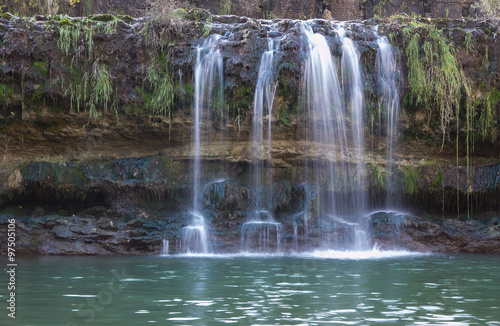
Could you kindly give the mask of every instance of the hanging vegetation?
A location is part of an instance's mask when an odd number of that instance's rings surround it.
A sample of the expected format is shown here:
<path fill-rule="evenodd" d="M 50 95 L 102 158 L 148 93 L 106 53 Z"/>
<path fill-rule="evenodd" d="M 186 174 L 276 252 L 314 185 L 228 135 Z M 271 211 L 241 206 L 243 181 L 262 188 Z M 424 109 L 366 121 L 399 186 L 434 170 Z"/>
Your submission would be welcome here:
<path fill-rule="evenodd" d="M 100 107 L 107 112 L 112 106 L 118 120 L 117 101 L 117 97 L 113 98 L 112 76 L 105 63 L 101 63 L 94 59 L 94 45 L 93 36 L 97 33 L 101 33 L 107 35 L 115 33 L 118 21 L 116 17 L 104 15 L 100 15 L 86 19 L 70 19 L 66 16 L 56 16 L 59 20 L 57 29 L 59 33 L 58 46 L 69 62 L 70 80 L 64 93 L 65 95 L 70 97 L 71 105 L 76 104 L 77 110 L 84 109 L 89 111 L 89 120 L 97 120 L 99 116 L 98 108 Z M 52 26 L 49 20 L 47 27 Z"/>

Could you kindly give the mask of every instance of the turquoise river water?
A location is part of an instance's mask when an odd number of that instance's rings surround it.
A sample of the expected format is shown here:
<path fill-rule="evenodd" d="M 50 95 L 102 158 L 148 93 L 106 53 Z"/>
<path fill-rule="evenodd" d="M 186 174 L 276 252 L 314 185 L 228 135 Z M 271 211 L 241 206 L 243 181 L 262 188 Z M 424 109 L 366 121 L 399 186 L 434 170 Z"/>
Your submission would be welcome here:
<path fill-rule="evenodd" d="M 0 318 L 0 325 L 192 325 L 415 325 L 500 325 L 500 257 L 491 255 L 428 255 L 411 253 L 370 251 L 362 253 L 351 253 L 327 251 L 292 255 L 233 255 L 126 257 L 19 257 L 16 278 L 16 319 L 8 318 L 5 307 Z M 1 278 L 0 298 L 6 307 L 7 286 L 6 267 Z M 7 265 L 6 259 L 1 259 L 2 267 Z"/>

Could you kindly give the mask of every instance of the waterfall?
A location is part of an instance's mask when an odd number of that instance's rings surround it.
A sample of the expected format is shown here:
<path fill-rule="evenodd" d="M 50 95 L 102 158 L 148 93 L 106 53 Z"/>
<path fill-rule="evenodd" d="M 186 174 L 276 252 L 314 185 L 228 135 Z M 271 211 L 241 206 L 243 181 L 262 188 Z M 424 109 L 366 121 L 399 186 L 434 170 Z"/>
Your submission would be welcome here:
<path fill-rule="evenodd" d="M 268 50 L 263 53 L 261 59 L 254 97 L 252 136 L 253 170 L 256 192 L 255 197 L 255 208 L 258 210 L 263 208 L 261 187 L 264 183 L 271 184 L 273 179 L 268 175 L 267 180 L 263 180 L 265 177 L 264 161 L 271 162 L 271 142 L 272 138 L 271 123 L 271 116 L 276 88 L 275 74 L 276 66 L 275 53 L 280 43 L 268 37 Z M 267 108 L 268 121 L 267 132 L 267 145 L 264 141 L 264 109 Z"/>
<path fill-rule="evenodd" d="M 290 241 L 296 251 L 300 243 L 306 243 L 318 236 L 318 229 L 324 240 L 323 245 L 329 248 L 363 251 L 371 248 L 366 187 L 365 142 L 363 70 L 360 61 L 360 53 L 346 24 L 340 25 L 324 35 L 313 31 L 314 21 L 299 24 L 304 40 L 302 44 L 304 53 L 301 101 L 304 111 L 303 128 L 307 145 L 305 150 L 306 184 L 316 185 L 320 190 L 318 199 L 312 207 L 297 207 L 297 213 L 291 217 Z M 272 142 L 271 117 L 277 82 L 277 55 L 281 40 L 267 37 L 267 49 L 261 56 L 254 97 L 250 148 L 252 163 L 250 184 L 254 187 L 254 195 L 249 198 L 249 219 L 241 226 L 241 249 L 245 251 L 281 251 L 281 239 L 284 226 L 275 220 L 272 211 L 273 193 L 271 169 L 272 155 Z M 195 81 L 192 142 L 193 154 L 193 210 L 190 214 L 192 222 L 182 230 L 181 252 L 202 253 L 211 253 L 209 227 L 202 210 L 203 185 L 208 181 L 202 179 L 204 167 L 201 157 L 207 155 L 203 151 L 220 139 L 226 139 L 228 135 L 220 135 L 211 128 L 219 121 L 225 121 L 223 104 L 223 62 L 220 50 L 221 36 L 214 34 L 206 39 L 196 50 Z M 387 117 L 387 135 L 388 189 L 392 189 L 391 177 L 399 100 L 396 81 L 397 69 L 393 51 L 386 38 L 377 36 L 374 40 L 378 44 L 377 55 L 377 81 L 379 89 L 379 116 Z M 338 57 L 334 56 L 330 44 L 336 44 Z M 319 228 L 309 233 L 310 227 Z"/>
<path fill-rule="evenodd" d="M 281 244 L 281 224 L 274 221 L 271 212 L 263 210 L 272 208 L 272 198 L 266 198 L 265 202 L 263 188 L 264 184 L 271 185 L 272 181 L 270 170 L 264 166 L 264 162 L 268 162 L 269 168 L 272 160 L 271 155 L 272 138 L 271 123 L 271 116 L 276 88 L 276 83 L 275 76 L 276 66 L 275 53 L 279 47 L 279 42 L 268 37 L 268 49 L 263 53 L 261 57 L 254 98 L 251 147 L 252 157 L 252 164 L 255 193 L 255 201 L 254 205 L 255 211 L 251 221 L 243 224 L 241 231 L 241 248 L 245 251 L 250 251 L 267 252 L 274 246 L 270 243 L 276 242 L 276 250 L 280 252 Z M 267 141 L 264 140 L 264 119 L 265 109 L 267 109 Z"/>
<path fill-rule="evenodd" d="M 282 224 L 273 220 L 269 212 L 265 211 L 257 211 L 255 214 L 255 219 L 243 224 L 241 230 L 241 249 L 245 252 L 254 252 L 265 253 L 274 251 L 279 253 L 281 250 L 281 239 L 282 235 L 281 232 Z"/>
<path fill-rule="evenodd" d="M 306 58 L 304 66 L 304 79 L 306 134 L 309 143 L 308 157 L 321 156 L 322 160 L 314 160 L 306 165 L 311 169 L 308 174 L 314 176 L 315 182 L 322 187 L 325 194 L 321 199 L 320 210 L 323 228 L 335 235 L 334 243 L 348 249 L 365 250 L 369 248 L 368 221 L 365 217 L 366 205 L 364 186 L 364 179 L 363 106 L 363 92 L 359 62 L 359 54 L 352 41 L 347 37 L 344 28 L 336 30 L 342 43 L 341 75 L 342 85 L 338 78 L 338 69 L 325 36 L 314 32 L 309 25 L 303 23 L 302 28 L 306 41 Z M 335 218 L 345 215 L 352 223 L 339 225 Z M 350 114 L 351 128 L 347 126 L 346 120 Z"/>
<path fill-rule="evenodd" d="M 381 119 L 382 115 L 386 114 L 387 132 L 386 157 L 387 162 L 386 171 L 387 207 L 392 208 L 394 204 L 392 197 L 394 190 L 394 160 L 393 158 L 396 138 L 398 130 L 399 96 L 398 92 L 397 77 L 398 77 L 397 64 L 393 49 L 385 36 L 378 38 L 377 42 L 378 46 L 376 64 L 378 73 L 377 78 L 379 90 L 378 110 L 379 122 L 379 127 L 381 124 Z"/>
<path fill-rule="evenodd" d="M 163 239 L 162 238 L 162 242 L 160 254 L 162 256 L 167 256 L 169 253 L 169 240 Z"/>
<path fill-rule="evenodd" d="M 357 184 L 356 188 L 363 188 L 364 182 L 364 171 L 365 167 L 364 160 L 364 141 L 363 106 L 364 102 L 363 93 L 363 87 L 361 79 L 361 70 L 359 60 L 359 53 L 351 39 L 346 36 L 345 29 L 341 28 L 337 31 L 342 41 L 342 57 L 341 61 L 342 75 L 342 90 L 344 95 L 346 107 L 346 111 L 350 111 L 351 123 L 351 129 L 350 138 L 352 142 L 351 146 L 353 150 L 355 162 L 355 172 L 358 178 L 353 181 Z M 364 191 L 356 192 L 354 200 L 354 209 L 357 214 L 366 212 L 366 195 Z"/>
<path fill-rule="evenodd" d="M 317 153 L 321 153 L 322 158 L 329 164 L 325 167 L 326 181 L 319 172 L 323 164 L 318 160 L 314 160 L 308 164 L 312 170 L 313 182 L 332 191 L 334 179 L 334 165 L 331 161 L 337 161 L 346 148 L 346 137 L 343 117 L 344 113 L 337 67 L 331 56 L 330 49 L 324 36 L 313 32 L 309 25 L 303 24 L 302 29 L 306 39 L 306 47 L 307 57 L 304 64 L 304 72 L 303 77 L 304 83 L 306 131 L 306 136 L 309 143 L 307 150 L 308 157 L 312 157 Z M 331 195 L 327 200 L 328 209 L 323 201 L 321 209 L 323 214 L 326 210 L 332 210 L 336 205 L 335 196 Z M 344 161 L 341 156 L 340 162 Z"/>
<path fill-rule="evenodd" d="M 223 59 L 220 51 L 218 47 L 220 35 L 214 34 L 206 39 L 201 47 L 197 47 L 197 55 L 194 76 L 195 74 L 194 113 L 193 111 L 194 124 L 192 144 L 194 151 L 194 155 L 192 167 L 193 177 L 193 207 L 192 220 L 191 224 L 184 229 L 184 235 L 182 243 L 182 251 L 197 253 L 208 253 L 210 250 L 208 228 L 201 209 L 201 179 L 202 165 L 200 159 L 202 142 L 201 137 L 204 121 L 213 121 L 218 118 L 222 121 L 224 112 L 222 107 L 223 97 Z"/>
<path fill-rule="evenodd" d="M 222 106 L 223 94 L 223 60 L 220 51 L 217 46 L 221 35 L 213 34 L 204 41 L 203 46 L 197 48 L 197 56 L 195 70 L 194 118 L 193 147 L 194 148 L 193 173 L 193 206 L 196 212 L 200 211 L 200 204 L 201 174 L 200 154 L 202 125 L 203 119 L 210 119 L 215 114 L 223 114 Z"/>
<path fill-rule="evenodd" d="M 367 210 L 366 203 L 366 192 L 364 189 L 365 178 L 364 177 L 365 172 L 364 151 L 365 146 L 364 141 L 364 130 L 363 107 L 364 102 L 363 89 L 360 64 L 359 59 L 359 53 L 351 39 L 346 36 L 346 32 L 344 28 L 339 28 L 337 32 L 342 41 L 342 58 L 341 62 L 342 72 L 342 89 L 345 97 L 346 111 L 350 111 L 351 123 L 351 147 L 354 153 L 355 164 L 355 178 L 351 178 L 350 183 L 355 185 L 355 189 L 353 193 L 353 212 L 358 223 L 355 229 L 354 246 L 355 250 L 369 250 L 369 243 L 368 220 L 365 214 Z"/>
<path fill-rule="evenodd" d="M 192 224 L 184 228 L 183 233 L 183 238 L 181 242 L 181 248 L 182 252 L 191 253 L 201 253 L 205 254 L 211 252 L 210 248 L 209 239 L 206 223 L 203 216 L 204 215 L 193 213 Z"/>

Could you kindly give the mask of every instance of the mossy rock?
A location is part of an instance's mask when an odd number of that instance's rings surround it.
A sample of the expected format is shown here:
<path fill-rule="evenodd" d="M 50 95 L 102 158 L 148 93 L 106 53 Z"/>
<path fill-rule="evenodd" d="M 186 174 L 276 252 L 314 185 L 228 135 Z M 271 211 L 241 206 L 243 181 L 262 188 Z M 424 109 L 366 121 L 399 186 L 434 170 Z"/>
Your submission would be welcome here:
<path fill-rule="evenodd" d="M 37 70 L 39 71 L 42 76 L 46 76 L 48 73 L 48 65 L 46 62 L 42 61 L 34 61 L 33 63 L 33 67 Z"/>
<path fill-rule="evenodd" d="M 89 16 L 89 19 L 94 21 L 107 22 L 112 21 L 116 19 L 117 18 L 112 15 L 108 14 L 96 14 L 98 15 Z"/>
<path fill-rule="evenodd" d="M 35 18 L 36 21 L 49 21 L 49 18 L 47 16 L 41 15 L 36 15 Z"/>
<path fill-rule="evenodd" d="M 72 26 L 74 25 L 69 19 L 65 18 L 64 18 L 62 19 L 58 22 L 59 27 L 60 26 L 68 25 Z"/>
<path fill-rule="evenodd" d="M 251 107 L 253 99 L 253 92 L 247 87 L 243 85 L 232 93 L 234 94 L 232 98 L 232 99 L 234 106 L 234 107 L 238 107 L 245 108 Z"/>
<path fill-rule="evenodd" d="M 129 23 L 133 22 L 133 18 L 131 16 L 127 15 L 119 15 L 115 18 L 119 18 L 117 19 L 124 21 L 126 23 L 131 24 Z"/>

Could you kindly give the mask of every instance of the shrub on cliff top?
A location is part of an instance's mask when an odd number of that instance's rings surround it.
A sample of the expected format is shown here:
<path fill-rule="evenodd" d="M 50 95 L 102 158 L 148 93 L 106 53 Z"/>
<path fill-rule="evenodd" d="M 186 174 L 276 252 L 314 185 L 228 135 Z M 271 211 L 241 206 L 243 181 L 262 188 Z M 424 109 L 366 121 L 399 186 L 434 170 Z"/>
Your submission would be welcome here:
<path fill-rule="evenodd" d="M 480 11 L 485 17 L 493 19 L 500 19 L 500 0 L 478 0 L 473 6 L 473 8 L 480 10 Z"/>

